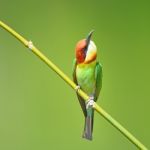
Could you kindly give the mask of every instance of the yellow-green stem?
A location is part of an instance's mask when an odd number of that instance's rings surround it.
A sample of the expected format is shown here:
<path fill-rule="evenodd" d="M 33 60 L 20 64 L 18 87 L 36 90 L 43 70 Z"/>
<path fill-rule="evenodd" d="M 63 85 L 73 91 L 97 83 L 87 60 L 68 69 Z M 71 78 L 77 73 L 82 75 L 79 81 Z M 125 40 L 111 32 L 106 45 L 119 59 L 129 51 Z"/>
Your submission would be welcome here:
<path fill-rule="evenodd" d="M 77 85 L 65 74 L 53 63 L 42 53 L 33 45 L 31 41 L 28 41 L 23 37 L 11 28 L 1 21 L 0 22 L 0 26 L 10 33 L 15 37 L 22 43 L 27 47 L 31 49 L 34 54 L 36 55 L 44 62 L 64 80 L 69 85 L 86 101 L 89 100 L 89 96 L 83 91 L 81 89 L 75 90 L 77 89 Z M 96 103 L 94 103 L 94 109 L 110 123 L 126 137 L 138 148 L 142 150 L 147 150 L 147 148 L 138 140 L 127 130 L 118 122 L 101 107 Z"/>

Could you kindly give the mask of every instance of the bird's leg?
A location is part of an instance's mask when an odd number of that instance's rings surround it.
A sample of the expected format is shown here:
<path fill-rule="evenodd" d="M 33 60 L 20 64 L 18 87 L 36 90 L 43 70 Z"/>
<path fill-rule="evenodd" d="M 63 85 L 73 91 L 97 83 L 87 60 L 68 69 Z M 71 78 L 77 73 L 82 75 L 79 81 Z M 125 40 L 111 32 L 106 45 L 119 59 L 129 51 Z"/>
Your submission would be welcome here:
<path fill-rule="evenodd" d="M 93 107 L 94 103 L 94 96 L 89 96 L 89 99 L 86 103 L 86 109 L 91 108 Z"/>

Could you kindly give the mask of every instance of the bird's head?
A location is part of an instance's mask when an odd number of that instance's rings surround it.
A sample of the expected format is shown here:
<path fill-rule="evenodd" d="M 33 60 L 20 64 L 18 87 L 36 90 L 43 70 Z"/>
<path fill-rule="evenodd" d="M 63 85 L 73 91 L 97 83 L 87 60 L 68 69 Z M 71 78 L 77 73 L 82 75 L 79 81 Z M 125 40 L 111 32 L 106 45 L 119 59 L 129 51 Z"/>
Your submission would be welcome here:
<path fill-rule="evenodd" d="M 83 39 L 78 42 L 75 49 L 77 63 L 80 64 L 82 63 L 87 64 L 95 60 L 96 60 L 97 54 L 97 49 L 95 44 L 92 40 L 91 42 L 91 38 L 93 31 L 91 31 L 88 35 L 86 39 Z"/>

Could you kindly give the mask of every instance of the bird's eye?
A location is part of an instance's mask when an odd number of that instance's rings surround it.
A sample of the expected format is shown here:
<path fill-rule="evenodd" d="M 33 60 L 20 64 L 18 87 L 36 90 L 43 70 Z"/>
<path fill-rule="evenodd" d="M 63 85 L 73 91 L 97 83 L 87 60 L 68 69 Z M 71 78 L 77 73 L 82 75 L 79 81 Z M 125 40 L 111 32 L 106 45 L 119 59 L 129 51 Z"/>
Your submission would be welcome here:
<path fill-rule="evenodd" d="M 84 52 L 84 49 L 86 48 L 82 48 L 81 51 Z"/>

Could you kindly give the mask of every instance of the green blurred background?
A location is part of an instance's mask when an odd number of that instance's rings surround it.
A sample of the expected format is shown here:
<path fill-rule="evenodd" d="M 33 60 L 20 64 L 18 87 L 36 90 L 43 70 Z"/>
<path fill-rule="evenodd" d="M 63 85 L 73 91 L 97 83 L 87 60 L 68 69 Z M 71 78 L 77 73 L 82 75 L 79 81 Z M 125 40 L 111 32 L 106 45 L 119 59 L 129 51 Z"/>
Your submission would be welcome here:
<path fill-rule="evenodd" d="M 72 76 L 72 61 L 74 57 L 74 50 L 76 42 L 86 36 L 92 28 L 94 30 L 93 39 L 97 45 L 99 54 L 98 59 L 103 65 L 103 86 L 101 94 L 101 100 L 97 101 L 109 113 L 148 147 L 150 147 L 150 50 L 150 2 L 145 0 L 141 1 L 133 0 L 78 0 L 74 1 L 64 0 L 59 1 L 43 0 L 44 1 L 28 0 L 24 1 L 18 0 L 0 0 L 0 18 L 18 32 L 28 39 L 33 41 L 35 45 L 70 77 Z M 0 150 L 47 150 L 51 149 L 58 150 L 74 150 L 78 149 L 85 150 L 97 149 L 106 150 L 136 150 L 136 147 L 124 137 L 113 127 L 99 115 L 95 112 L 94 139 L 91 143 L 81 138 L 84 122 L 83 116 L 74 91 L 61 79 L 40 60 L 8 33 L 0 28 Z"/>

